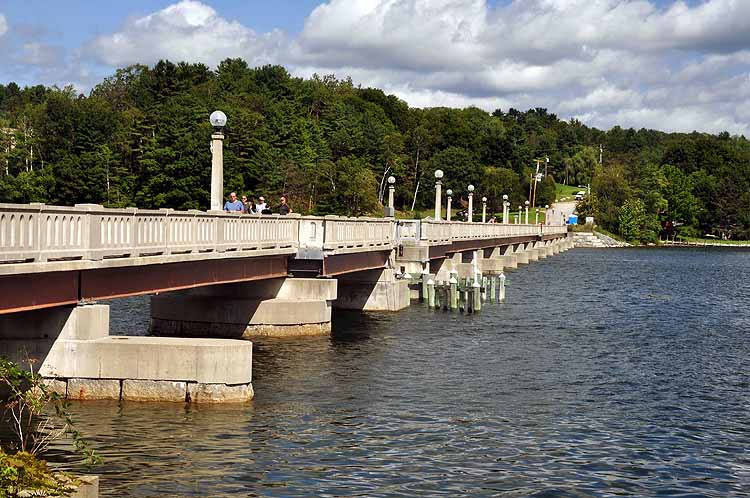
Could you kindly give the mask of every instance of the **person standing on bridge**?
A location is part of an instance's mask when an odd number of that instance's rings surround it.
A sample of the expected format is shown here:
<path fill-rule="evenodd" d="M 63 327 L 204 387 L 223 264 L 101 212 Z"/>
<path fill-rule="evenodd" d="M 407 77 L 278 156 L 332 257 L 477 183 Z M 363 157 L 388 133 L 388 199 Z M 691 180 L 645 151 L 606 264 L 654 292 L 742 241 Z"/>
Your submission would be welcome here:
<path fill-rule="evenodd" d="M 244 206 L 241 201 L 237 199 L 237 194 L 234 192 L 230 192 L 230 200 L 225 202 L 224 210 L 228 212 L 244 212 Z"/>
<path fill-rule="evenodd" d="M 280 201 L 281 203 L 278 209 L 279 214 L 284 215 L 286 215 L 293 212 L 293 211 L 289 205 L 287 204 L 287 200 L 285 196 L 281 196 Z"/>
<path fill-rule="evenodd" d="M 256 206 L 256 213 L 261 214 L 271 214 L 269 213 L 264 213 L 263 211 L 268 209 L 267 205 L 263 196 L 259 196 L 259 201 Z"/>

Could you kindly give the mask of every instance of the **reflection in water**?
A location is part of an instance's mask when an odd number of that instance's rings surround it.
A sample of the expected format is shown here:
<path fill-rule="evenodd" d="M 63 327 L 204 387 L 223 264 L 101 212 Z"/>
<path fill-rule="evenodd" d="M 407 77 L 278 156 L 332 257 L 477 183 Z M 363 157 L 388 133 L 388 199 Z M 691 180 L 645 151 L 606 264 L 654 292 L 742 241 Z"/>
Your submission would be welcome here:
<path fill-rule="evenodd" d="M 336 313 L 333 337 L 256 342 L 254 364 L 256 398 L 250 405 L 213 407 L 158 404 L 91 402 L 72 405 L 77 419 L 107 462 L 102 468 L 102 496 L 133 497 L 194 496 L 651 496 L 655 495 L 740 496 L 750 485 L 748 370 L 750 363 L 747 309 L 750 252 L 672 250 L 576 250 L 509 273 L 508 303 L 487 306 L 478 317 L 432 312 L 417 305 L 398 313 Z M 121 312 L 144 333 L 148 318 L 144 298 L 116 304 L 128 308 Z M 50 457 L 80 471 L 67 447 L 61 446 Z"/>

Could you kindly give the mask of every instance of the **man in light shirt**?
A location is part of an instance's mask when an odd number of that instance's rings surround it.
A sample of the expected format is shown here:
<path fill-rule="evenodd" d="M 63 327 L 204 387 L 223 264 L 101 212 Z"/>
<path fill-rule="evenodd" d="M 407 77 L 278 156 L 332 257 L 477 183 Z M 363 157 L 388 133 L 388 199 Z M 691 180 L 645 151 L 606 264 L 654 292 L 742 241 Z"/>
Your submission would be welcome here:
<path fill-rule="evenodd" d="M 235 211 L 241 212 L 244 211 L 244 206 L 242 202 L 237 199 L 237 194 L 234 192 L 230 192 L 230 200 L 226 201 L 224 206 L 224 210 L 228 212 Z"/>
<path fill-rule="evenodd" d="M 256 213 L 262 213 L 264 209 L 268 209 L 265 200 L 264 196 L 260 196 L 257 204 L 256 205 Z"/>

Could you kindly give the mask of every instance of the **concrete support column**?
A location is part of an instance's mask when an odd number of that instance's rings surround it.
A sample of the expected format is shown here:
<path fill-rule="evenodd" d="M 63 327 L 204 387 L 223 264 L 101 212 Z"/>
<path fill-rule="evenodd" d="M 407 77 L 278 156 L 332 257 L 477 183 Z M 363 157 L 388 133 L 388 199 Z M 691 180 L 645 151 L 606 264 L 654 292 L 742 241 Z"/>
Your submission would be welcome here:
<path fill-rule="evenodd" d="M 343 275 L 338 278 L 338 297 L 333 303 L 333 308 L 340 309 L 375 311 L 397 311 L 410 306 L 410 292 L 408 280 L 397 279 L 392 269 L 377 269 Z"/>
<path fill-rule="evenodd" d="M 282 278 L 251 282 L 247 282 L 204 287 L 153 296 L 151 300 L 151 333 L 158 336 L 228 338 L 247 338 L 268 336 L 283 337 L 329 334 L 331 327 L 331 302 L 337 298 L 337 281 L 328 279 Z"/>
<path fill-rule="evenodd" d="M 107 399 L 140 401 L 205 402 L 243 402 L 253 398 L 252 377 L 252 344 L 245 341 L 161 338 L 138 336 L 109 336 L 109 305 L 92 304 L 73 307 L 60 307 L 0 316 L 0 355 L 6 356 L 22 365 L 27 365 L 29 359 L 34 360 L 34 369 L 48 379 L 51 389 L 72 399 Z"/>
<path fill-rule="evenodd" d="M 529 264 L 529 255 L 526 251 L 525 244 L 521 243 L 523 244 L 518 244 L 515 250 L 515 255 L 517 258 L 517 262 L 519 265 L 524 264 Z"/>
<path fill-rule="evenodd" d="M 541 252 L 539 248 L 542 242 L 530 242 L 526 244 L 525 252 L 528 256 L 529 262 L 533 262 L 537 261 L 542 258 L 547 256 L 542 256 Z"/>
<path fill-rule="evenodd" d="M 498 248 L 497 258 L 502 260 L 504 268 L 514 269 L 518 267 L 518 258 L 515 254 L 513 245 L 509 245 L 507 246 L 503 246 Z"/>

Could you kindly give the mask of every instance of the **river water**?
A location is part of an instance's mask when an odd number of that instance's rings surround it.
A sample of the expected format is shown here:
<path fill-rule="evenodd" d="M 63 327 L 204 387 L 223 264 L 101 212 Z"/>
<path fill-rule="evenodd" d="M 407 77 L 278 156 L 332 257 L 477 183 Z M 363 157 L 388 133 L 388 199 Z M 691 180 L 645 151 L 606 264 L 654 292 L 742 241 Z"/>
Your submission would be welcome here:
<path fill-rule="evenodd" d="M 71 408 L 81 428 L 107 463 L 94 471 L 101 475 L 101 495 L 114 497 L 381 496 L 502 496 L 506 497 L 669 496 L 748 496 L 750 492 L 750 322 L 749 313 L 750 252 L 729 250 L 635 249 L 577 249 L 509 272 L 507 303 L 487 306 L 477 317 L 430 311 L 417 305 L 398 313 L 335 313 L 333 337 L 255 343 L 254 368 L 256 399 L 249 405 L 217 407 L 105 402 L 74 403 Z M 118 333 L 144 334 L 148 318 L 147 299 L 116 301 L 112 311 L 113 329 Z M 60 446 L 51 456 L 73 470 L 83 470 L 66 447 Z"/>

